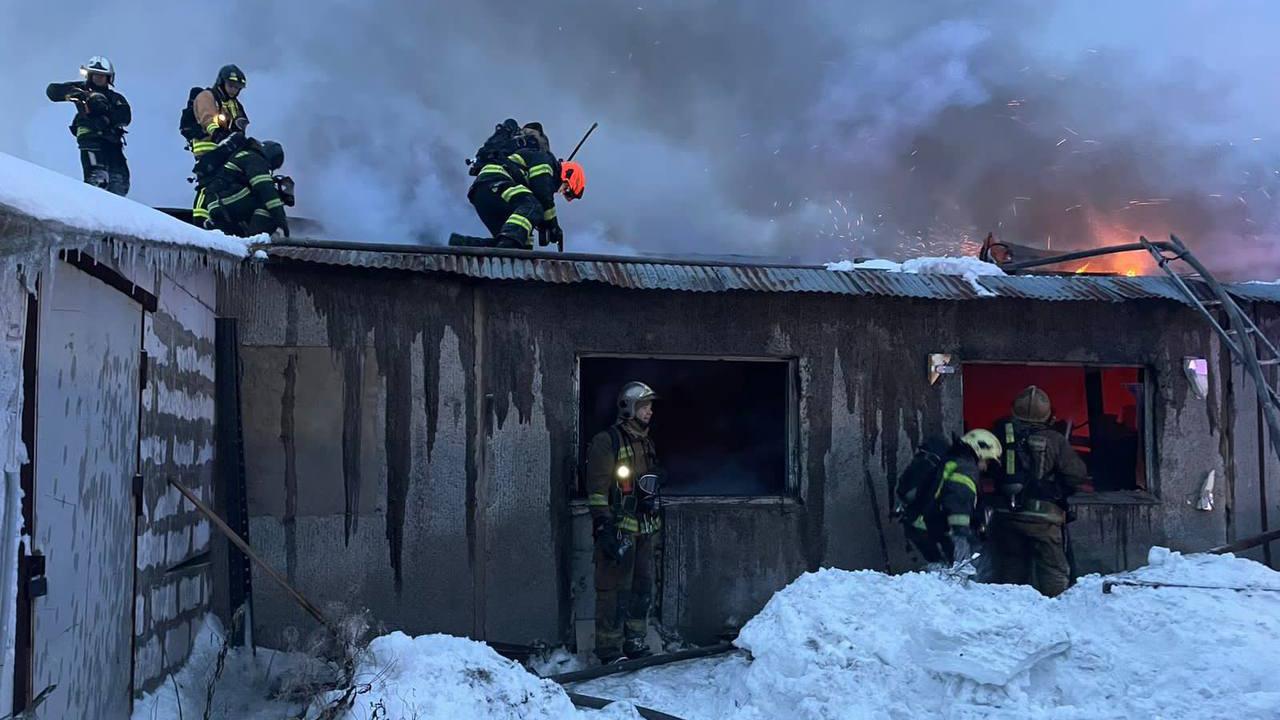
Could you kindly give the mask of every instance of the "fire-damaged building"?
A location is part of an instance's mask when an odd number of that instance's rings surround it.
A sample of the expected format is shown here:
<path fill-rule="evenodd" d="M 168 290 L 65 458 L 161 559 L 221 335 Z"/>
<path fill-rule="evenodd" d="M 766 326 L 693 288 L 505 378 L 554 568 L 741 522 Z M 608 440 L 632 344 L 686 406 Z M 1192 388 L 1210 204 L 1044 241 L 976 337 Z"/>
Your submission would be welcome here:
<path fill-rule="evenodd" d="M 4 588 L 0 611 L 0 713 L 36 708 L 51 717 L 117 717 L 186 661 L 203 616 L 216 612 L 229 629 L 246 599 L 252 642 L 283 647 L 314 622 L 268 572 L 229 547 L 207 504 L 301 595 L 331 610 L 367 611 L 384 628 L 469 635 L 498 645 L 593 644 L 592 531 L 581 471 L 587 439 L 613 421 L 618 388 L 641 379 L 661 394 L 652 431 L 666 475 L 655 605 L 660 626 L 700 643 L 738 626 L 799 574 L 824 566 L 902 571 L 920 566 L 891 513 L 893 482 L 926 435 L 992 425 L 1027 383 L 1049 390 L 1059 424 L 1090 465 L 1090 491 L 1073 498 L 1078 520 L 1069 526 L 1079 572 L 1107 572 L 1140 566 L 1154 543 L 1194 552 L 1275 528 L 1280 469 L 1253 386 L 1200 311 L 1170 278 L 1069 275 L 969 276 L 699 260 L 672 260 L 299 241 L 268 246 L 257 256 L 138 205 L 60 177 L 56 197 L 72 194 L 79 204 L 0 204 L 3 342 L 0 358 L 0 463 L 4 472 Z M 1268 337 L 1280 337 L 1280 286 L 1236 283 L 1227 287 Z M 1269 545 L 1247 554 L 1275 567 Z"/>
<path fill-rule="evenodd" d="M 368 609 L 379 623 L 411 633 L 445 632 L 505 643 L 564 642 L 589 649 L 592 629 L 591 532 L 580 471 L 587 440 L 613 420 L 615 394 L 627 380 L 643 380 L 661 395 L 652 431 L 666 475 L 656 603 L 659 622 L 693 641 L 706 640 L 751 617 L 776 591 L 804 572 L 825 566 L 901 571 L 918 566 L 890 512 L 893 482 L 926 434 L 990 426 L 1028 383 L 1048 390 L 1059 425 L 1088 462 L 1091 491 L 1075 496 L 1070 536 L 1078 572 L 1109 572 L 1140 566 L 1152 544 L 1195 552 L 1273 528 L 1280 513 L 1280 469 L 1254 389 L 1202 315 L 1168 277 L 1054 275 L 969 277 L 813 267 L 322 243 L 285 243 L 225 282 L 218 313 L 237 322 L 249 535 L 252 545 L 309 598 Z M 309 622 L 292 600 L 255 572 L 252 593 L 255 637 L 268 644 L 282 643 L 282 628 Z M 1227 288 L 1268 337 L 1280 337 L 1280 287 L 1237 283 Z M 1247 554 L 1276 568 L 1269 546 Z"/>
<path fill-rule="evenodd" d="M 0 174 L 25 180 L 0 188 L 0 466 L 4 479 L 0 566 L 0 648 L 0 717 L 127 718 L 135 694 L 152 689 L 186 662 L 204 616 L 213 609 L 227 572 L 216 570 L 218 546 L 209 523 L 168 484 L 173 479 L 213 503 L 215 455 L 215 273 L 237 270 L 245 249 L 241 242 L 194 228 L 138 204 L 0 154 Z"/>

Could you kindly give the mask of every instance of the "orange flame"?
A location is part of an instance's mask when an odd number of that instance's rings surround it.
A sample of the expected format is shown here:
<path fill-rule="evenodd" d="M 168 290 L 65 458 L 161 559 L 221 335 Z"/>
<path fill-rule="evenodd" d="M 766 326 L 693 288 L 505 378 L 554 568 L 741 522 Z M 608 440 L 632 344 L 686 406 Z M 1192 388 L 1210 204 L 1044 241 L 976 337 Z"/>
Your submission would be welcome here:
<path fill-rule="evenodd" d="M 1128 277 L 1157 273 L 1157 267 L 1149 256 L 1141 250 L 1124 253 L 1100 256 L 1092 259 L 1074 272 L 1081 273 L 1091 272 L 1095 273 L 1118 274 Z M 1134 243 L 1142 233 L 1126 226 L 1099 211 L 1088 211 L 1091 247 L 1104 247 Z"/>

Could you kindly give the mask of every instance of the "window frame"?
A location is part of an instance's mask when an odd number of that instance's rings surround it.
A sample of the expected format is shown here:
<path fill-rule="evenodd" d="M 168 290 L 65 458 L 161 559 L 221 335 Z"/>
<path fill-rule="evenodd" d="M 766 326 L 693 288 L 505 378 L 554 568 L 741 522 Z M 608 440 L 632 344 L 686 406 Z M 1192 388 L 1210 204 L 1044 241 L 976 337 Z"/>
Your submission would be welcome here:
<path fill-rule="evenodd" d="M 1003 365 L 1029 367 L 1057 367 L 1111 369 L 1137 369 L 1141 371 L 1143 390 L 1142 413 L 1140 419 L 1140 439 L 1142 443 L 1142 454 L 1146 471 L 1146 487 L 1127 490 L 1110 490 L 1074 494 L 1068 501 L 1073 505 L 1155 505 L 1161 502 L 1161 483 L 1155 432 L 1155 403 L 1158 397 L 1156 390 L 1158 380 L 1155 368 L 1146 363 L 1060 361 L 958 358 L 960 386 L 960 426 L 964 427 L 964 366 L 969 365 Z"/>
<path fill-rule="evenodd" d="M 572 383 L 574 390 L 571 437 L 574 454 L 571 500 L 576 503 L 585 501 L 584 480 L 580 477 L 581 459 L 585 450 L 584 444 L 589 438 L 582 438 L 582 393 L 581 380 L 583 360 L 639 360 L 784 364 L 786 368 L 786 435 L 784 439 L 784 473 L 782 493 L 754 495 L 745 494 L 729 495 L 663 495 L 663 505 L 707 505 L 720 504 L 773 506 L 803 504 L 800 468 L 800 407 L 802 400 L 798 357 L 791 356 L 661 353 L 635 353 L 596 351 L 577 351 L 574 358 Z"/>

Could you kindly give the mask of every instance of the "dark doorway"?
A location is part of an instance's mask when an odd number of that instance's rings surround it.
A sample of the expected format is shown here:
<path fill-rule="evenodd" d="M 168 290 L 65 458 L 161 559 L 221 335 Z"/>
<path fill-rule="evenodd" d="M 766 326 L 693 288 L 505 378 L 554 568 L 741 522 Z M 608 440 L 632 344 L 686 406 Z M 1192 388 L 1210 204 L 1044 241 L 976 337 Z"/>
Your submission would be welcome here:
<path fill-rule="evenodd" d="M 37 294 L 29 294 L 27 298 L 27 311 L 23 353 L 23 375 L 22 440 L 28 451 L 28 461 L 20 468 L 20 482 L 23 493 L 21 508 L 22 527 L 20 536 L 29 537 L 34 526 L 34 488 L 37 386 L 37 354 L 39 323 L 39 303 Z M 30 586 L 35 562 L 31 561 L 25 542 L 18 547 L 18 580 L 17 584 L 13 699 L 12 710 L 15 715 L 27 709 L 32 699 L 32 601 Z"/>
<path fill-rule="evenodd" d="M 650 384 L 659 395 L 651 430 L 661 463 L 667 474 L 663 494 L 679 496 L 726 496 L 783 495 L 787 490 L 791 362 L 780 360 L 767 361 L 586 357 L 580 359 L 579 415 L 580 462 L 592 437 L 616 421 L 616 396 L 627 381 L 637 380 Z"/>
<path fill-rule="evenodd" d="M 1072 445 L 1088 465 L 1093 491 L 1149 489 L 1146 462 L 1147 433 L 1146 371 L 1138 367 L 1100 367 L 1076 365 L 1041 365 L 966 363 L 963 368 L 964 414 L 965 428 L 992 428 L 1000 420 L 1009 416 L 1013 400 L 1026 386 L 1034 384 L 1045 390 L 1051 399 L 1054 427 L 1068 436 Z"/>

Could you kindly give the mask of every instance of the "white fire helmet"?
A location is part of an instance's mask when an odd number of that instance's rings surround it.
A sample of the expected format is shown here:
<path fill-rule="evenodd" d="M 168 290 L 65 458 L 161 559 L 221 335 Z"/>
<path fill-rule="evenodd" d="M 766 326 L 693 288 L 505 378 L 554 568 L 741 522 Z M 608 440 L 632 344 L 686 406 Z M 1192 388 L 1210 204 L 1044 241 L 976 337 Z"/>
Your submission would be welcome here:
<path fill-rule="evenodd" d="M 638 404 L 658 399 L 658 395 L 647 384 L 637 381 L 632 381 L 624 385 L 619 394 L 617 402 L 618 408 L 618 416 L 624 420 L 630 420 L 634 418 Z"/>
<path fill-rule="evenodd" d="M 103 74 L 107 76 L 109 85 L 114 85 L 115 73 L 114 67 L 109 59 L 103 56 L 94 56 L 80 68 L 81 72 L 86 78 L 91 74 Z"/>

